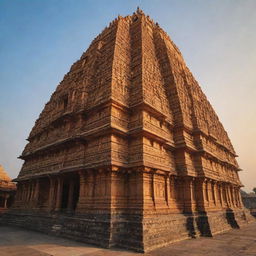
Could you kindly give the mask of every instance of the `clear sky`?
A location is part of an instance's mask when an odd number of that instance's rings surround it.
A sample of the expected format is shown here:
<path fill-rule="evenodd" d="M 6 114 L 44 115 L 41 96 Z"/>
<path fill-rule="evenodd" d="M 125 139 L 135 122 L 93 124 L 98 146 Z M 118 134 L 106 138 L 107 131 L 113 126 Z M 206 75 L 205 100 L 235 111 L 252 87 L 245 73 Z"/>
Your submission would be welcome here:
<path fill-rule="evenodd" d="M 26 144 L 26 139 L 35 121 L 58 84 L 70 67 L 88 47 L 93 38 L 99 34 L 107 24 L 119 14 L 123 16 L 130 14 L 139 6 L 165 30 L 180 49 L 188 66 L 198 81 L 213 106 L 229 135 L 239 157 L 238 161 L 243 171 L 239 173 L 246 190 L 250 191 L 256 184 L 256 0 L 140 0 L 108 0 L 103 1 L 89 0 L 0 0 L 0 162 L 12 178 L 16 177 L 22 165 L 22 160 L 17 159 Z"/>

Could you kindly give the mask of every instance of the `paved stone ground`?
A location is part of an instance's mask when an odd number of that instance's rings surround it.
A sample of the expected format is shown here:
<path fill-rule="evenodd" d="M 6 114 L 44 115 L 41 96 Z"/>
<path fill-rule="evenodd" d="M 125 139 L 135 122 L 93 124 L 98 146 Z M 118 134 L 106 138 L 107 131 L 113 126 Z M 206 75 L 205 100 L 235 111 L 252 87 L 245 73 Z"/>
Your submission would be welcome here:
<path fill-rule="evenodd" d="M 139 256 L 144 255 L 139 253 L 131 252 L 119 249 L 104 249 L 91 245 L 76 242 L 71 240 L 54 237 L 43 234 L 14 227 L 0 226 L 0 256 L 84 256 Z M 252 223 L 240 229 L 232 230 L 225 233 L 216 235 L 212 238 L 205 238 L 191 239 L 175 243 L 167 247 L 155 250 L 143 256 L 200 256 L 204 255 L 209 256 L 256 256 L 256 223 Z"/>

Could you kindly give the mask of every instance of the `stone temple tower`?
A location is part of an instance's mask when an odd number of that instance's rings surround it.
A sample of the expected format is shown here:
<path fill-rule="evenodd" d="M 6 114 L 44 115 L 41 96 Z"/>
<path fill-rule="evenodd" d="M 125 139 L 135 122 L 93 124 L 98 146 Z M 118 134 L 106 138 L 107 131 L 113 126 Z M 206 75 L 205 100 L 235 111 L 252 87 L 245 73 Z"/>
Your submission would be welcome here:
<path fill-rule="evenodd" d="M 133 15 L 116 19 L 96 37 L 78 61 L 74 63 L 45 106 L 28 137 L 28 143 L 20 157 L 25 161 L 17 179 L 18 189 L 14 207 L 5 217 L 10 223 L 109 247 L 114 246 L 124 247 L 141 251 L 147 251 L 174 241 L 197 235 L 211 235 L 245 223 L 250 219 L 241 202 L 240 191 L 241 183 L 238 176 L 239 167 L 236 161 L 236 154 L 226 132 L 212 107 L 185 63 L 179 50 L 166 33 L 139 9 Z"/>

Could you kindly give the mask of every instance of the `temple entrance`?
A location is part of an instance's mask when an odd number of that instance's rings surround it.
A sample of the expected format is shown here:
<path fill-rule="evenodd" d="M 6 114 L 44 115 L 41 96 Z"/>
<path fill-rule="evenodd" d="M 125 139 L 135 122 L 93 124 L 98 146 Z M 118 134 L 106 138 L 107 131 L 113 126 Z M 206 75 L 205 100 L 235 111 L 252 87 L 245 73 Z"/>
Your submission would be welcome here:
<path fill-rule="evenodd" d="M 38 203 L 38 207 L 41 208 L 47 207 L 47 205 L 49 198 L 50 182 L 48 178 L 43 178 L 39 180 L 39 188 Z"/>
<path fill-rule="evenodd" d="M 62 197 L 61 202 L 61 210 L 64 212 L 73 212 L 76 208 L 77 202 L 78 202 L 80 186 L 79 175 L 76 173 L 72 173 L 64 176 L 63 181 Z"/>
<path fill-rule="evenodd" d="M 0 208 L 4 208 L 5 206 L 5 198 L 1 196 L 0 197 Z"/>
<path fill-rule="evenodd" d="M 61 209 L 67 209 L 68 205 L 69 190 L 70 188 L 69 181 L 66 179 L 65 179 L 63 184 L 62 197 L 61 205 Z"/>
<path fill-rule="evenodd" d="M 7 208 L 9 208 L 13 205 L 14 201 L 14 195 L 12 195 L 8 198 L 7 203 Z"/>

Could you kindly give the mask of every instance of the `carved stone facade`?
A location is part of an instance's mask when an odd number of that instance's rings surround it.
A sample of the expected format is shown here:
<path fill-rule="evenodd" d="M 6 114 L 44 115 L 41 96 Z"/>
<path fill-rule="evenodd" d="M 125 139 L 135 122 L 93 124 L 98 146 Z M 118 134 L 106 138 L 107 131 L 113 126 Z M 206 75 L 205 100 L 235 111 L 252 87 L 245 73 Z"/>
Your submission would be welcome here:
<path fill-rule="evenodd" d="M 238 223 L 245 223 L 249 220 L 241 201 L 240 191 L 241 183 L 238 176 L 239 167 L 235 159 L 236 155 L 227 134 L 212 107 L 186 65 L 179 50 L 163 30 L 139 9 L 132 16 L 118 17 L 94 39 L 88 49 L 64 77 L 37 120 L 28 138 L 28 143 L 21 156 L 25 161 L 17 180 L 18 188 L 15 206 L 10 215 L 14 224 L 98 244 L 106 247 L 119 246 L 144 251 L 152 249 L 189 236 L 208 235 L 231 228 L 230 218 Z"/>
<path fill-rule="evenodd" d="M 12 204 L 13 203 L 16 190 L 16 184 L 13 182 L 12 182 L 10 178 L 7 174 L 2 166 L 0 164 L 0 215 L 8 209 Z"/>

